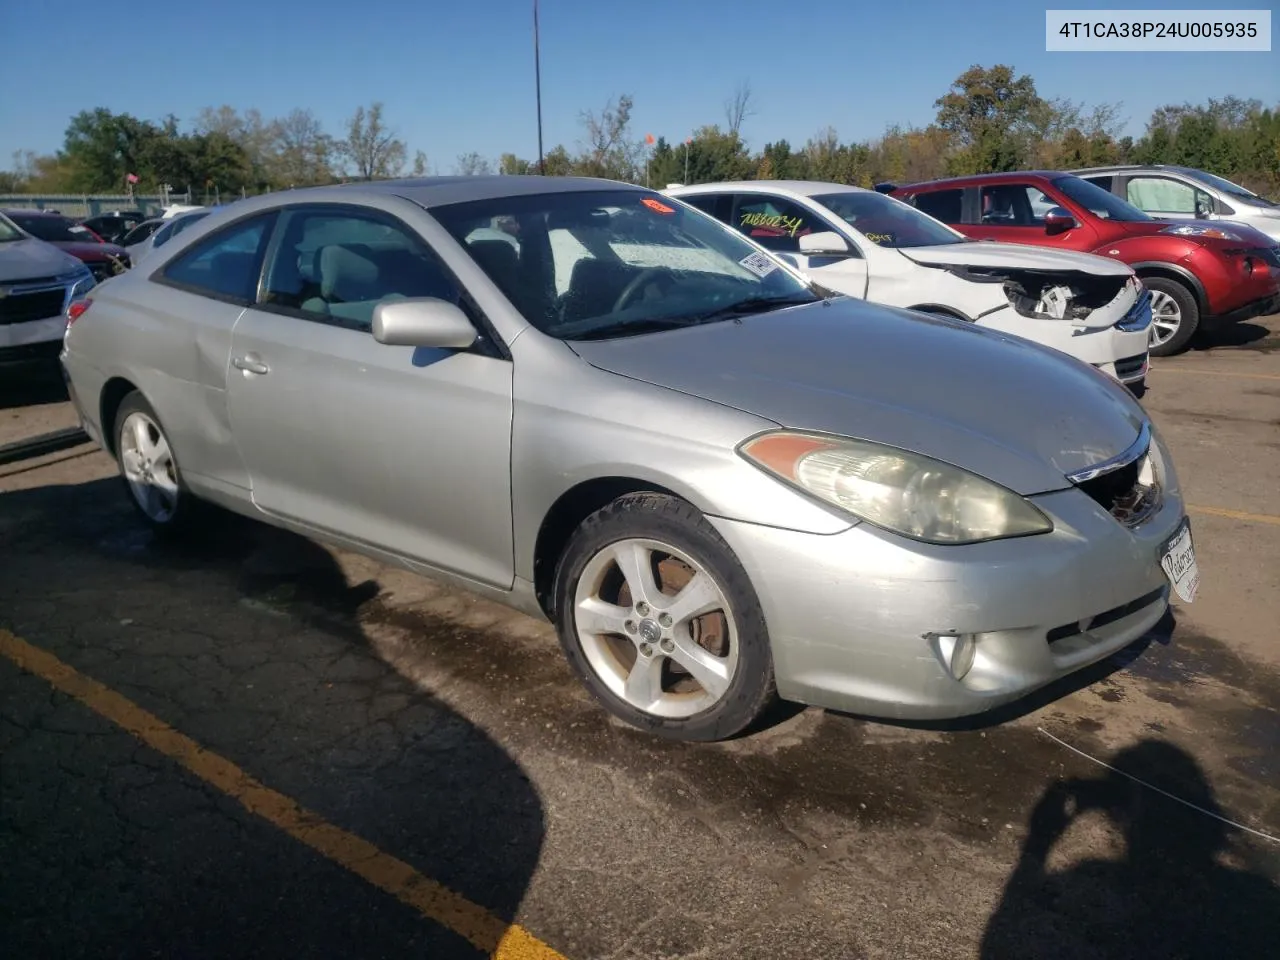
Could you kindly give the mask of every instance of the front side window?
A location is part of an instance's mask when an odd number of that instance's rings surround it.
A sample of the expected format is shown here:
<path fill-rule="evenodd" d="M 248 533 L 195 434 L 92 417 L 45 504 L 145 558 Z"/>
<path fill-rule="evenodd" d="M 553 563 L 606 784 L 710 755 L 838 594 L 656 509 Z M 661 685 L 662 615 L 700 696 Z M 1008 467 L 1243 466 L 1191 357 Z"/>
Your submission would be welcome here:
<path fill-rule="evenodd" d="M 1197 189 L 1186 183 L 1166 177 L 1140 176 L 1131 178 L 1127 184 L 1127 198 L 1129 202 L 1143 211 L 1157 216 L 1173 214 L 1191 216 L 1213 211 L 1213 200 L 1206 192 Z"/>
<path fill-rule="evenodd" d="M 197 242 L 164 267 L 160 276 L 162 281 L 194 293 L 245 304 L 251 303 L 256 294 L 263 251 L 276 213 L 272 211 L 230 225 Z"/>
<path fill-rule="evenodd" d="M 562 339 L 615 337 L 721 320 L 819 299 L 800 278 L 717 222 L 651 191 L 629 190 L 571 191 L 484 200 L 433 207 L 430 211 L 526 319 L 545 334 Z"/>
<path fill-rule="evenodd" d="M 382 302 L 398 299 L 432 297 L 458 304 L 461 290 L 436 256 L 410 229 L 376 214 L 338 208 L 302 208 L 286 211 L 280 229 L 281 240 L 268 268 L 263 304 L 302 312 L 306 316 L 364 330 L 371 329 L 374 308 Z"/>
<path fill-rule="evenodd" d="M 912 203 L 915 208 L 945 224 L 959 224 L 963 222 L 963 189 L 946 189 L 920 193 L 913 196 Z"/>
<path fill-rule="evenodd" d="M 202 212 L 179 217 L 172 220 L 164 227 L 157 232 L 153 241 L 153 248 L 159 247 L 208 215 L 209 211 Z"/>
<path fill-rule="evenodd" d="M 814 201 L 821 204 L 872 242 L 881 246 L 900 248 L 929 246 L 967 242 L 967 238 L 913 207 L 887 195 L 866 191 L 849 191 L 812 197 Z"/>
<path fill-rule="evenodd" d="M 162 224 L 159 220 L 143 221 L 128 231 L 122 238 L 120 242 L 122 246 L 130 246 L 142 242 L 155 233 Z"/>
<path fill-rule="evenodd" d="M 1051 181 L 1052 185 L 1072 201 L 1091 212 L 1096 217 L 1122 222 L 1141 222 L 1154 219 L 1141 210 L 1117 196 L 1077 177 L 1071 176 L 1062 176 Z"/>
<path fill-rule="evenodd" d="M 1201 182 L 1226 194 L 1246 204 L 1265 207 L 1273 207 L 1280 206 L 1274 200 L 1255 193 L 1238 184 L 1207 172 L 1193 169 L 1188 169 L 1183 171 Z"/>
<path fill-rule="evenodd" d="M 25 234 L 4 215 L 0 215 L 0 243 L 9 242 L 13 242 L 25 239 Z"/>
<path fill-rule="evenodd" d="M 1048 210 L 1058 205 L 1039 188 L 1031 185 L 1023 184 L 1002 183 L 982 187 L 980 194 L 981 224 L 989 226 L 1043 226 L 1043 219 Z"/>

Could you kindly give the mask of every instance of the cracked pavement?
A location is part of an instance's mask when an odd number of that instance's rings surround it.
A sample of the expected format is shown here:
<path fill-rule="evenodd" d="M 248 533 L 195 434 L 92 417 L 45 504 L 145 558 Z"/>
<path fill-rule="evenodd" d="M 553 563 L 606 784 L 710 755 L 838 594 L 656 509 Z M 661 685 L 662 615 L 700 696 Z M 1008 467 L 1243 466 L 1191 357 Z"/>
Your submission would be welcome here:
<path fill-rule="evenodd" d="M 0 468 L 0 625 L 116 691 L 272 788 L 578 960 L 1185 956 L 1262 956 L 1280 939 L 1280 844 L 1224 826 L 1067 750 L 1040 730 L 1220 816 L 1273 835 L 1280 831 L 1279 525 L 1192 513 L 1205 585 L 1195 606 L 1180 607 L 1144 643 L 992 720 L 943 728 L 880 724 L 814 710 L 781 709 L 765 731 L 724 745 L 662 743 L 607 719 L 571 675 L 549 626 L 423 579 L 232 516 L 189 545 L 156 543 L 135 522 L 109 458 L 83 449 Z M 0 939 L 13 957 L 476 957 L 462 938 L 319 855 L 43 680 L 0 658 Z M 1280 317 L 1235 328 L 1219 346 L 1156 362 L 1146 403 L 1172 447 L 1191 503 L 1263 515 L 1280 513 L 1268 493 L 1280 468 Z M 67 406 L 52 388 L 3 400 L 4 440 L 66 426 Z"/>

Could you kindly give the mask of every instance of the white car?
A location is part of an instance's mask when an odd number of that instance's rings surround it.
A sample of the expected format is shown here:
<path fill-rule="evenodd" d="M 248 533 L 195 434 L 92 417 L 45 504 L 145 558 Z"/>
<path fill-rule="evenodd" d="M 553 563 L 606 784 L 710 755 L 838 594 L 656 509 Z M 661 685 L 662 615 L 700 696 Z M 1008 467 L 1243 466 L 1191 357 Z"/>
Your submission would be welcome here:
<path fill-rule="evenodd" d="M 1151 322 L 1150 297 L 1130 266 L 1101 256 L 1022 245 L 973 241 L 937 220 L 886 194 L 838 184 L 801 181 L 746 181 L 670 187 L 664 192 L 713 216 L 799 268 L 817 284 L 841 294 L 968 321 L 1053 347 L 1097 368 L 1140 393 L 1148 370 L 1148 328 Z"/>

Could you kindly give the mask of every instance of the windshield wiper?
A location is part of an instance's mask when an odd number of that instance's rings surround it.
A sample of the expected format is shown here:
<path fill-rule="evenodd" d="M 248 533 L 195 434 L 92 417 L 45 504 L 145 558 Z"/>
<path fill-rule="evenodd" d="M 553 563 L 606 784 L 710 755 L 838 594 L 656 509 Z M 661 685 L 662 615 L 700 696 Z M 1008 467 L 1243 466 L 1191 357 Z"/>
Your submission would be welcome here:
<path fill-rule="evenodd" d="M 802 298 L 788 295 L 775 297 L 754 296 L 708 312 L 688 316 L 683 319 L 690 323 L 706 323 L 758 314 L 792 306 L 818 302 L 824 298 L 816 296 Z"/>
<path fill-rule="evenodd" d="M 594 327 L 574 336 L 565 336 L 566 339 L 584 340 L 601 339 L 622 335 L 627 335 L 673 329 L 690 325 L 688 318 L 678 317 L 668 317 L 666 318 L 643 318 L 613 322 Z"/>

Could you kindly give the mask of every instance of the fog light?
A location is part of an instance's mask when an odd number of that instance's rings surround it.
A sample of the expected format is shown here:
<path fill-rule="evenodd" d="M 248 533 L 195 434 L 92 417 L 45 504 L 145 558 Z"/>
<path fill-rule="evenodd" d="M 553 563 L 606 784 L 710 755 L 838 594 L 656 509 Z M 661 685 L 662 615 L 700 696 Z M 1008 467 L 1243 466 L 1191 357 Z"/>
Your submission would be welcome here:
<path fill-rule="evenodd" d="M 969 672 L 973 665 L 976 653 L 976 634 L 940 633 L 926 635 L 931 641 L 936 655 L 953 679 L 960 680 Z"/>

